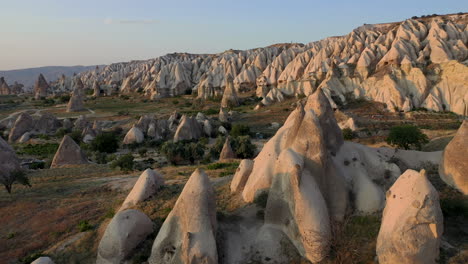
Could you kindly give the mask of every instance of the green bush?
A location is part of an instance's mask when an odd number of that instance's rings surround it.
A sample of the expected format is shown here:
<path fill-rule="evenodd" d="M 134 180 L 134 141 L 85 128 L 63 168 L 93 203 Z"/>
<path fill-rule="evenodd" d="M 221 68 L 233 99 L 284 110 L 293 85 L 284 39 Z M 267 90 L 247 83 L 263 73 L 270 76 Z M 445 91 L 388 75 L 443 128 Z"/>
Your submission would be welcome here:
<path fill-rule="evenodd" d="M 118 143 L 118 136 L 117 136 L 112 132 L 105 132 L 100 134 L 99 134 L 90 142 L 90 146 L 91 150 L 106 153 L 112 153 L 116 152 L 119 146 Z"/>
<path fill-rule="evenodd" d="M 115 168 L 119 167 L 120 169 L 120 170 L 128 172 L 129 171 L 133 170 L 134 164 L 134 159 L 132 155 L 133 154 L 128 154 L 121 156 L 115 160 L 111 163 L 111 168 Z"/>
<path fill-rule="evenodd" d="M 59 138 L 62 138 L 67 134 L 69 133 L 72 132 L 64 128 L 60 128 L 56 131 L 55 136 Z"/>
<path fill-rule="evenodd" d="M 82 141 L 82 132 L 79 130 L 73 130 L 69 135 L 74 141 L 78 143 Z"/>
<path fill-rule="evenodd" d="M 83 232 L 93 229 L 93 226 L 89 224 L 89 222 L 85 220 L 83 220 L 79 222 L 78 227 L 79 231 L 82 232 Z"/>
<path fill-rule="evenodd" d="M 256 151 L 256 147 L 251 141 L 250 136 L 239 136 L 230 138 L 231 147 L 235 153 L 238 158 L 246 159 L 254 157 Z M 214 144 L 210 149 L 210 153 L 213 158 L 218 159 L 221 152 L 225 142 L 226 138 L 223 136 L 218 136 Z"/>
<path fill-rule="evenodd" d="M 59 146 L 59 144 L 53 143 L 46 143 L 42 144 L 28 144 L 21 147 L 20 148 L 17 152 L 18 154 L 23 155 L 28 155 L 37 156 L 41 158 L 45 158 L 47 157 L 55 154 Z"/>
<path fill-rule="evenodd" d="M 45 167 L 45 162 L 44 162 L 40 161 L 42 162 L 33 162 L 29 165 L 29 169 L 35 170 L 40 169 L 44 169 Z"/>
<path fill-rule="evenodd" d="M 234 124 L 232 126 L 230 134 L 232 137 L 245 136 L 250 134 L 250 129 L 248 126 L 241 124 Z"/>
<path fill-rule="evenodd" d="M 99 164 L 107 164 L 107 160 L 108 156 L 107 158 L 107 153 L 103 152 L 95 151 L 93 154 L 94 161 Z"/>
<path fill-rule="evenodd" d="M 48 255 L 41 252 L 36 252 L 24 257 L 19 259 L 19 263 L 24 264 L 29 264 L 31 263 L 40 257 L 47 257 Z"/>
<path fill-rule="evenodd" d="M 169 141 L 164 143 L 161 147 L 161 151 L 165 156 L 167 160 L 173 164 L 178 164 L 184 161 L 189 161 L 193 164 L 196 160 L 200 160 L 204 157 L 205 149 L 206 148 L 202 141 L 194 142 L 181 141 L 175 142 Z"/>
<path fill-rule="evenodd" d="M 415 147 L 419 150 L 421 150 L 422 145 L 429 142 L 428 138 L 417 126 L 409 125 L 403 125 L 401 126 L 396 126 L 391 128 L 390 133 L 386 140 L 387 143 L 391 145 L 397 146 L 398 148 L 402 148 L 406 150 L 410 149 L 410 147 Z"/>
<path fill-rule="evenodd" d="M 209 108 L 211 109 L 208 109 L 202 112 L 206 115 L 215 115 L 219 113 L 219 110 L 218 110 L 214 108 Z"/>
<path fill-rule="evenodd" d="M 233 168 L 238 169 L 236 168 L 240 165 L 239 164 L 238 162 L 227 163 L 217 162 L 219 163 L 215 163 L 207 165 L 206 168 L 208 170 L 214 170 L 228 168 Z"/>
<path fill-rule="evenodd" d="M 51 139 L 50 138 L 50 136 L 46 134 L 40 134 L 36 136 L 40 139 L 47 140 Z"/>
<path fill-rule="evenodd" d="M 60 103 L 68 103 L 70 99 L 70 95 L 62 95 L 58 97 L 57 100 Z"/>
<path fill-rule="evenodd" d="M 351 140 L 355 138 L 356 136 L 354 132 L 349 128 L 345 128 L 343 129 L 342 130 L 343 138 L 346 140 Z"/>
<path fill-rule="evenodd" d="M 239 136 L 241 137 L 236 137 L 232 139 L 231 144 L 231 146 L 236 154 L 237 158 L 248 159 L 253 158 L 255 154 L 256 148 L 256 147 L 251 141 L 250 137 L 248 136 Z"/>
<path fill-rule="evenodd" d="M 148 150 L 145 148 L 141 148 L 140 150 L 139 148 L 138 154 L 142 157 L 146 156 Z"/>

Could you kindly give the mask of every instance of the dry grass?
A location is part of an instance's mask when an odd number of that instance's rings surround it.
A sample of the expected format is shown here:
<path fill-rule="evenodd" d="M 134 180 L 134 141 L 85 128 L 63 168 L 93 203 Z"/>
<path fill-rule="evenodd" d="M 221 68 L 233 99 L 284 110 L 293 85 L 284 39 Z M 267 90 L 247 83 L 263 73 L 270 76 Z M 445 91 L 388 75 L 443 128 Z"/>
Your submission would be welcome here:
<path fill-rule="evenodd" d="M 29 174 L 32 184 L 31 188 L 16 185 L 12 195 L 8 195 L 4 189 L 0 190 L 0 221 L 2 225 L 0 232 L 0 263 L 14 263 L 17 259 L 25 257 L 34 253 L 41 252 L 58 242 L 74 234 L 79 233 L 78 223 L 84 220 L 88 221 L 92 226 L 97 227 L 104 217 L 109 208 L 113 206 L 113 201 L 124 195 L 112 192 L 102 185 L 107 177 L 115 176 L 116 172 L 110 171 L 106 166 L 94 165 L 71 168 L 44 170 L 33 172 Z M 103 179 L 103 181 L 93 181 L 96 179 Z"/>

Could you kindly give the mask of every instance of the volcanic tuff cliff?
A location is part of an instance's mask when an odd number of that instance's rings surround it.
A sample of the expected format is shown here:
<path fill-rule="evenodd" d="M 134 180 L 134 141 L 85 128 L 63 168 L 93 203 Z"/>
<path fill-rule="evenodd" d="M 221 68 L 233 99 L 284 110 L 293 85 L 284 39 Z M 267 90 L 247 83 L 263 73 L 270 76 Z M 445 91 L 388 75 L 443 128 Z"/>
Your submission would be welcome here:
<path fill-rule="evenodd" d="M 401 22 L 361 26 L 345 36 L 333 37 L 306 44 L 278 44 L 266 47 L 242 51 L 230 50 L 217 54 L 199 54 L 175 53 L 144 61 L 136 61 L 112 64 L 108 66 L 79 74 L 82 80 L 88 88 L 96 81 L 121 93 L 126 93 L 139 90 L 152 99 L 183 94 L 191 90 L 197 91 L 198 98 L 203 99 L 222 95 L 225 87 L 225 76 L 231 75 L 237 92 L 256 89 L 257 96 L 264 98 L 261 104 L 268 105 L 287 96 L 309 94 L 318 88 L 322 89 L 333 105 L 346 103 L 351 97 L 366 97 L 373 100 L 385 103 L 390 111 L 405 110 L 422 107 L 437 111 L 448 110 L 463 115 L 468 115 L 468 70 L 467 66 L 468 52 L 468 13 L 410 19 Z M 68 89 L 63 84 L 61 89 Z"/>

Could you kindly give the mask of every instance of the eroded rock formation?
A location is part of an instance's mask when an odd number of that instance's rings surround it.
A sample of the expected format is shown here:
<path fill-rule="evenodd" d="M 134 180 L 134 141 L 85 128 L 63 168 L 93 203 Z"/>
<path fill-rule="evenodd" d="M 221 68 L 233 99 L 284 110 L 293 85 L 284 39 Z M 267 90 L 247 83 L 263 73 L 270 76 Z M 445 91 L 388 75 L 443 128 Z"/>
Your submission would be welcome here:
<path fill-rule="evenodd" d="M 148 261 L 151 264 L 188 263 L 197 263 L 214 264 L 218 263 L 218 258 L 216 242 L 216 229 L 217 225 L 216 216 L 216 206 L 214 192 L 208 177 L 203 170 L 197 169 L 190 177 L 178 199 L 174 207 L 164 222 L 153 244 L 151 255 Z"/>
<path fill-rule="evenodd" d="M 67 135 L 65 135 L 61 142 L 59 147 L 53 159 L 51 164 L 51 168 L 55 168 L 70 165 L 76 165 L 85 164 L 89 163 L 84 153 L 79 146 L 72 138 Z"/>
<path fill-rule="evenodd" d="M 439 250 L 443 228 L 443 218 L 441 209 L 439 203 L 439 197 L 438 193 L 427 178 L 424 171 L 419 172 L 411 170 L 407 170 L 404 174 L 401 175 L 387 193 L 387 202 L 383 215 L 381 226 L 377 240 L 377 245 L 376 249 L 379 262 L 383 264 L 398 263 L 408 264 L 413 263 L 436 263 L 439 255 Z"/>
<path fill-rule="evenodd" d="M 440 160 L 439 171 L 440 177 L 449 185 L 457 189 L 466 195 L 468 195 L 468 122 L 466 119 L 460 127 L 455 136 L 446 147 L 443 153 L 441 161 Z"/>
<path fill-rule="evenodd" d="M 402 22 L 379 24 L 367 24 L 355 29 L 345 36 L 333 37 L 306 44 L 280 44 L 244 51 L 230 50 L 217 54 L 200 54 L 174 53 L 149 60 L 115 64 L 80 74 L 81 79 L 90 87 L 98 79 L 103 85 L 120 87 L 120 93 L 135 91 L 142 86 L 144 94 L 153 99 L 168 96 L 180 95 L 192 90 L 197 91 L 200 99 L 223 97 L 223 93 L 233 91 L 240 92 L 257 89 L 256 95 L 263 98 L 261 105 L 268 105 L 289 96 L 300 95 L 308 95 L 321 88 L 334 107 L 346 103 L 349 98 L 363 97 L 385 103 L 389 111 L 406 110 L 422 107 L 438 111 L 448 110 L 465 116 L 468 112 L 467 74 L 468 68 L 463 62 L 468 58 L 466 20 L 467 14 L 458 14 L 406 20 Z M 225 78 L 232 75 L 234 90 Z"/>

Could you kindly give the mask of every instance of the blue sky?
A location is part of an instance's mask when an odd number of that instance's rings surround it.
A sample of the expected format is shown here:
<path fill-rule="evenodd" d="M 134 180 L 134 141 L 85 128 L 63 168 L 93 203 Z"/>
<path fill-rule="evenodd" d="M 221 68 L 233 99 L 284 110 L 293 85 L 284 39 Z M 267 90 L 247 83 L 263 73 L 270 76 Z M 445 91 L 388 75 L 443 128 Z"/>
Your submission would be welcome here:
<path fill-rule="evenodd" d="M 241 0 L 233 1 L 212 0 L 206 1 L 110 0 L 0 0 L 0 70 L 57 65 L 90 65 L 151 58 L 173 52 L 212 53 L 219 52 L 232 48 L 237 49 L 245 49 L 265 46 L 281 42 L 300 42 L 305 43 L 329 36 L 348 34 L 352 29 L 366 23 L 375 23 L 399 21 L 415 15 L 455 13 L 468 10 L 468 1 L 458 0 L 418 0 L 354 1 L 348 0 L 314 1 Z"/>

